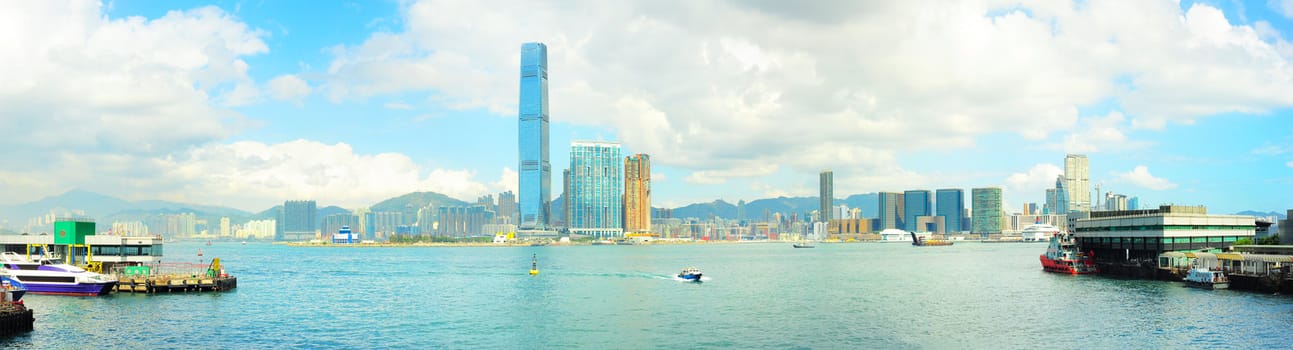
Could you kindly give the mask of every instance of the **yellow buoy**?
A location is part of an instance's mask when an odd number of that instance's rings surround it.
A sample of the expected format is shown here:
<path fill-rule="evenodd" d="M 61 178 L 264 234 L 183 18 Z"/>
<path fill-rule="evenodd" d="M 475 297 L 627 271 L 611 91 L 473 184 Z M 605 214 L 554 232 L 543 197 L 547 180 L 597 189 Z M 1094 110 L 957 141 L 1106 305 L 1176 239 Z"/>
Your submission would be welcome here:
<path fill-rule="evenodd" d="M 535 275 L 539 274 L 539 270 L 537 268 L 537 255 L 533 255 L 532 258 L 532 267 L 529 271 L 530 276 L 531 275 Z"/>

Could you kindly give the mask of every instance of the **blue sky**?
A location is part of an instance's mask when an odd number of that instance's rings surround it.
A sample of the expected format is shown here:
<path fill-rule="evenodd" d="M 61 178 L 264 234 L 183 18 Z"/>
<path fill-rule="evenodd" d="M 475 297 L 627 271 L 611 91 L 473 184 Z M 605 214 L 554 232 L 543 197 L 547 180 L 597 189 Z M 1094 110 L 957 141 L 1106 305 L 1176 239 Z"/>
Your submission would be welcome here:
<path fill-rule="evenodd" d="M 1214 1 L 1192 2 L 1055 1 L 1021 5 L 1008 2 L 792 3 L 768 2 L 478 2 L 128 1 L 49 1 L 0 4 L 0 57 L 7 57 L 0 85 L 0 158 L 0 204 L 21 203 L 79 188 L 131 199 L 170 199 L 257 211 L 289 199 L 308 199 L 353 208 L 412 191 L 432 190 L 464 199 L 515 188 L 517 76 L 520 44 L 531 40 L 547 43 L 550 50 L 551 146 L 554 175 L 567 165 L 571 139 L 621 141 L 626 152 L 652 155 L 654 205 L 672 207 L 696 202 L 816 195 L 817 171 L 833 169 L 837 196 L 880 191 L 1002 186 L 1011 212 L 1025 202 L 1042 202 L 1067 152 L 1089 155 L 1092 181 L 1108 191 L 1140 197 L 1143 204 L 1204 204 L 1216 212 L 1293 209 L 1293 35 L 1293 1 Z"/>

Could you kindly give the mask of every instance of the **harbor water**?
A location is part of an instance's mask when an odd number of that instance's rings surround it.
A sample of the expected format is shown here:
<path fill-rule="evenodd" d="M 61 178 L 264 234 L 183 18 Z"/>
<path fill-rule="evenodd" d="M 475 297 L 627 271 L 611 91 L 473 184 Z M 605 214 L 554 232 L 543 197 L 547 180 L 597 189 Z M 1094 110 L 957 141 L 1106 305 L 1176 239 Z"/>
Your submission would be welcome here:
<path fill-rule="evenodd" d="M 1200 348 L 1205 347 L 1286 348 L 1293 339 L 1293 297 L 1230 290 L 1210 291 L 1186 288 L 1179 283 L 1043 273 L 1038 260 L 1045 244 L 992 244 L 965 242 L 945 247 L 916 247 L 906 244 L 818 244 L 814 249 L 795 249 L 788 243 L 609 246 L 340 248 L 293 247 L 260 243 L 217 242 L 213 244 L 179 242 L 166 244 L 167 261 L 191 262 L 218 257 L 240 284 L 231 292 L 176 294 L 116 294 L 104 297 L 25 296 L 27 306 L 35 310 L 35 331 L 0 340 L 0 348 L 577 348 L 740 348 Z M 685 283 L 672 278 L 685 266 L 697 266 L 706 275 L 704 283 Z M 537 257 L 539 276 L 529 276 L 532 255 Z"/>

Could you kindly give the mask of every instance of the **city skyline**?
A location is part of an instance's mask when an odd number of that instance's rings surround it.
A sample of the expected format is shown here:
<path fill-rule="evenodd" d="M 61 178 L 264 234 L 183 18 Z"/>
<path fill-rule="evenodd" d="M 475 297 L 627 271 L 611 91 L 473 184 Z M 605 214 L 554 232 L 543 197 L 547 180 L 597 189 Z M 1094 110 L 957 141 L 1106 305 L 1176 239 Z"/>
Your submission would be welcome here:
<path fill-rule="evenodd" d="M 78 188 L 134 200 L 157 199 L 227 206 L 253 212 L 296 198 L 353 208 L 403 193 L 432 190 L 464 200 L 519 189 L 517 71 L 522 43 L 543 41 L 551 51 L 551 168 L 564 169 L 570 160 L 564 145 L 575 139 L 620 141 L 626 154 L 651 154 L 653 202 L 659 207 L 816 194 L 815 173 L 831 168 L 835 193 L 867 193 L 916 189 L 1002 187 L 1003 208 L 1043 202 L 1068 153 L 1087 155 L 1091 188 L 1138 197 L 1142 207 L 1166 203 L 1201 204 L 1220 212 L 1284 210 L 1293 179 L 1293 127 L 1289 123 L 1293 84 L 1278 77 L 1291 71 L 1290 14 L 1274 6 L 1180 2 L 1057 4 L 1002 7 L 913 3 L 794 9 L 775 4 L 709 3 L 675 5 L 666 13 L 651 4 L 593 3 L 577 7 L 603 16 L 572 16 L 565 7 L 533 2 L 520 6 L 424 2 L 321 4 L 308 16 L 293 13 L 291 4 L 96 2 L 47 2 L 0 4 L 1 13 L 19 14 L 0 25 L 16 39 L 0 53 L 14 63 L 0 69 L 12 84 L 0 86 L 0 122 L 9 127 L 0 150 L 7 162 L 0 169 L 0 205 L 29 202 Z M 719 29 L 698 20 L 715 14 L 731 25 Z M 488 12 L 490 24 L 453 21 Z M 865 48 L 840 48 L 838 42 L 866 42 Z"/>

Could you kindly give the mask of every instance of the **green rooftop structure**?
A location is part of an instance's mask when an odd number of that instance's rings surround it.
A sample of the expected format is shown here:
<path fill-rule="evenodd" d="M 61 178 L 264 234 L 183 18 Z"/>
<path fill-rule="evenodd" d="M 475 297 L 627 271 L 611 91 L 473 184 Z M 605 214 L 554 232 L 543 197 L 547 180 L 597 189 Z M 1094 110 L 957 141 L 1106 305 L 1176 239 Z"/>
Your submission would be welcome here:
<path fill-rule="evenodd" d="M 58 218 L 54 224 L 54 243 L 58 245 L 81 245 L 85 244 L 85 237 L 94 235 L 96 227 L 94 220 L 83 218 Z"/>

